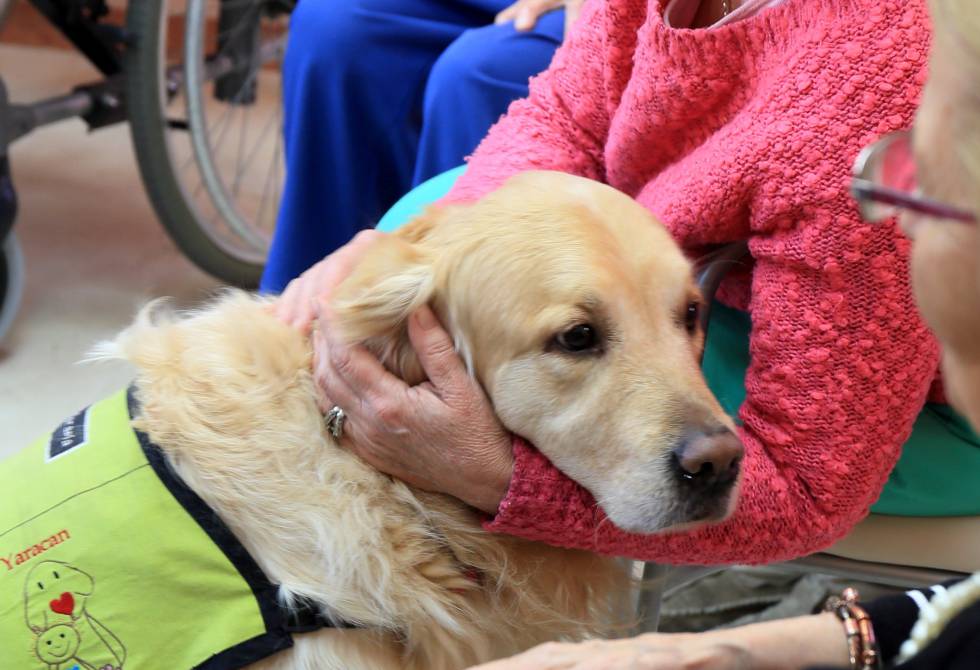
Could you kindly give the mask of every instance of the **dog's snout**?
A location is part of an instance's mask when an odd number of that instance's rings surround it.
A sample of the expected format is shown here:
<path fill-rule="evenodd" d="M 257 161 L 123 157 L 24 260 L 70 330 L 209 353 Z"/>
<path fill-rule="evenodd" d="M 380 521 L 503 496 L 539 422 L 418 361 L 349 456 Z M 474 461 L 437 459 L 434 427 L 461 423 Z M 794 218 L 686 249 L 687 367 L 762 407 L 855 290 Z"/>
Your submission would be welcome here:
<path fill-rule="evenodd" d="M 682 437 L 673 453 L 679 476 L 681 480 L 708 486 L 732 483 L 737 476 L 744 450 L 743 446 L 738 437 L 727 427 L 688 430 Z"/>

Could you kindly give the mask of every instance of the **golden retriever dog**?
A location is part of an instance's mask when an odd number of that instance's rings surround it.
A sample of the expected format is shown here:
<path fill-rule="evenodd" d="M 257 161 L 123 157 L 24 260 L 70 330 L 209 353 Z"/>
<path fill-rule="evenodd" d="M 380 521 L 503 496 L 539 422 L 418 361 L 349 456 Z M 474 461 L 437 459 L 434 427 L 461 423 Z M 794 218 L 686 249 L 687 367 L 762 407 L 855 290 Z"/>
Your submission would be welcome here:
<path fill-rule="evenodd" d="M 309 338 L 271 317 L 267 299 L 232 291 L 209 307 L 177 317 L 149 307 L 113 344 L 109 353 L 135 363 L 141 412 L 136 425 L 161 447 L 175 472 L 219 514 L 279 590 L 281 600 L 311 599 L 331 618 L 357 623 L 357 627 L 296 634 L 296 645 L 257 664 L 254 668 L 389 669 L 447 670 L 514 653 L 544 641 L 606 634 L 629 601 L 629 579 L 617 560 L 484 532 L 479 514 L 453 498 L 417 490 L 376 471 L 332 442 L 315 399 Z M 338 291 L 333 326 L 350 342 L 365 342 L 391 370 L 410 383 L 423 381 L 423 372 L 406 336 L 406 318 L 423 303 L 432 305 L 507 429 L 529 440 L 561 469 L 589 490 L 616 526 L 640 533 L 723 518 L 733 506 L 741 447 L 699 371 L 698 295 L 688 261 L 664 229 L 642 206 L 608 186 L 560 173 L 536 172 L 519 175 L 475 204 L 432 208 L 395 234 L 385 237 Z"/>

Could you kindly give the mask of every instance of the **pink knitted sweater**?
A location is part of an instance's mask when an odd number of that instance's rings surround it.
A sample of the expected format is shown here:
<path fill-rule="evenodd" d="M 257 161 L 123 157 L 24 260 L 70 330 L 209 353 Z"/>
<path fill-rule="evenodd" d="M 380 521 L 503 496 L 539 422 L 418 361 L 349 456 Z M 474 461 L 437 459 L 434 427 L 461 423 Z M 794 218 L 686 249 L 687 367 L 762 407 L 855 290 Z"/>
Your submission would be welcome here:
<path fill-rule="evenodd" d="M 749 238 L 754 270 L 726 281 L 721 298 L 752 313 L 751 364 L 746 378 L 747 398 L 740 411 L 746 455 L 740 502 L 732 519 L 694 531 L 645 536 L 625 534 L 607 521 L 588 492 L 561 474 L 536 450 L 517 439 L 512 484 L 489 529 L 560 545 L 677 564 L 757 563 L 796 557 L 828 546 L 860 521 L 878 496 L 936 376 L 939 349 L 914 307 L 907 276 L 908 245 L 893 225 L 864 225 L 848 193 L 850 167 L 860 148 L 885 132 L 910 126 L 924 76 L 930 34 L 924 0 L 790 0 L 740 22 L 707 31 L 666 28 L 658 0 L 593 0 L 547 72 L 533 80 L 529 97 L 514 104 L 471 157 L 468 170 L 448 198 L 457 201 L 477 198 L 522 169 L 554 169 L 601 180 L 636 198 L 663 221 L 683 247 L 695 256 L 707 245 Z"/>

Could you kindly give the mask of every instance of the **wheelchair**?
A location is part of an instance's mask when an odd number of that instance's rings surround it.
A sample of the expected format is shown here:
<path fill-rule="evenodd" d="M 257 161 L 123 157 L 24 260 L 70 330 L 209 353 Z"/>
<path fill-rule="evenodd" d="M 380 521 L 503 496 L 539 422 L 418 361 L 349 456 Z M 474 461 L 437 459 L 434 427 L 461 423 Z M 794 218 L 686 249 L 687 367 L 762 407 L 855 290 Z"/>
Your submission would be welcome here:
<path fill-rule="evenodd" d="M 42 126 L 78 116 L 92 131 L 115 123 L 128 122 L 142 180 L 159 220 L 180 250 L 199 268 L 227 283 L 249 288 L 257 286 L 271 240 L 285 168 L 282 146 L 281 81 L 279 71 L 295 0 L 131 0 L 123 13 L 111 11 L 105 0 L 15 0 L 30 4 L 103 75 L 99 81 L 81 84 L 66 94 L 25 104 L 10 104 L 0 71 L 0 340 L 12 323 L 24 284 L 24 261 L 13 230 L 18 206 L 8 146 Z M 0 23 L 11 10 L 14 0 L 0 0 Z"/>

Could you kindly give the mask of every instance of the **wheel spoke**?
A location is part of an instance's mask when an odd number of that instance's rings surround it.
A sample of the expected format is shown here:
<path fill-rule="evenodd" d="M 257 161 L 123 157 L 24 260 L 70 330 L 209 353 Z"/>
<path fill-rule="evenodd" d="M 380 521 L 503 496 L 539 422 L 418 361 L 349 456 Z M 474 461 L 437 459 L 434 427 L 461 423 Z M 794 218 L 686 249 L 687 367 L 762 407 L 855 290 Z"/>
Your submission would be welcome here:
<path fill-rule="evenodd" d="M 274 162 L 276 166 L 275 186 L 274 203 L 274 207 L 278 209 L 281 202 L 281 191 L 285 175 L 282 150 L 283 146 L 283 141 L 280 133 L 276 143 Z M 271 227 L 274 231 L 277 216 L 274 214 Z"/>
<path fill-rule="evenodd" d="M 232 194 L 237 197 L 241 183 L 241 177 L 243 172 L 242 165 L 242 161 L 244 153 L 244 149 L 247 139 L 248 118 L 251 110 L 251 106 L 243 106 L 243 117 L 241 123 L 241 129 L 239 133 L 239 138 L 236 155 L 235 170 L 235 174 L 232 186 Z"/>
<path fill-rule="evenodd" d="M 195 188 L 194 193 L 193 191 L 192 198 L 196 201 L 204 188 L 204 183 L 203 179 L 199 179 L 198 184 Z"/>
<path fill-rule="evenodd" d="M 276 127 L 278 119 L 277 115 L 273 115 L 261 130 L 259 137 L 248 154 L 243 165 L 239 165 L 239 172 L 236 173 L 236 185 L 240 182 L 245 170 L 261 149 L 270 130 Z"/>
<path fill-rule="evenodd" d="M 229 122 L 234 112 L 239 107 L 235 105 L 228 105 L 228 109 L 223 114 L 222 118 L 224 119 L 221 127 L 216 139 L 212 142 L 209 134 L 209 142 L 212 153 L 217 153 L 223 143 L 224 139 L 227 135 L 229 130 L 234 124 Z"/>
<path fill-rule="evenodd" d="M 260 13 L 256 11 L 245 13 L 234 25 L 218 33 L 217 37 L 219 41 L 223 38 L 227 38 L 236 36 L 244 30 L 253 26 L 252 20 L 260 19 Z M 231 42 L 226 42 L 226 48 Z"/>
<path fill-rule="evenodd" d="M 179 111 L 174 115 L 169 132 L 187 134 L 191 142 L 190 156 L 180 158 L 182 180 L 194 190 L 191 199 L 198 203 L 200 225 L 230 245 L 229 249 L 261 249 L 274 224 L 277 204 L 282 194 L 284 168 L 281 106 L 277 98 L 275 110 L 266 104 L 261 110 L 251 110 L 256 103 L 243 104 L 247 95 L 268 98 L 276 89 L 281 95 L 281 80 L 273 84 L 262 75 L 264 64 L 281 60 L 288 27 L 279 17 L 267 18 L 261 0 L 224 0 L 222 8 L 241 12 L 218 31 L 211 30 L 214 4 L 202 0 L 189 5 L 182 54 L 191 54 L 195 62 L 171 67 L 179 69 L 180 89 L 175 98 L 192 95 L 196 111 L 182 120 Z M 217 99 L 210 83 L 233 73 L 240 86 Z M 237 48 L 244 37 L 243 31 L 259 28 L 261 36 L 256 50 L 241 55 Z M 211 55 L 202 55 L 200 46 L 216 45 Z M 191 91 L 186 81 L 196 82 L 197 88 Z M 282 76 L 269 69 L 269 76 Z"/>
<path fill-rule="evenodd" d="M 274 173 L 275 161 L 271 161 L 263 183 L 262 194 L 258 211 L 256 217 L 256 221 L 261 221 L 265 210 L 265 206 L 269 185 L 273 180 L 272 178 Z M 273 203 L 273 208 L 276 206 Z"/>

